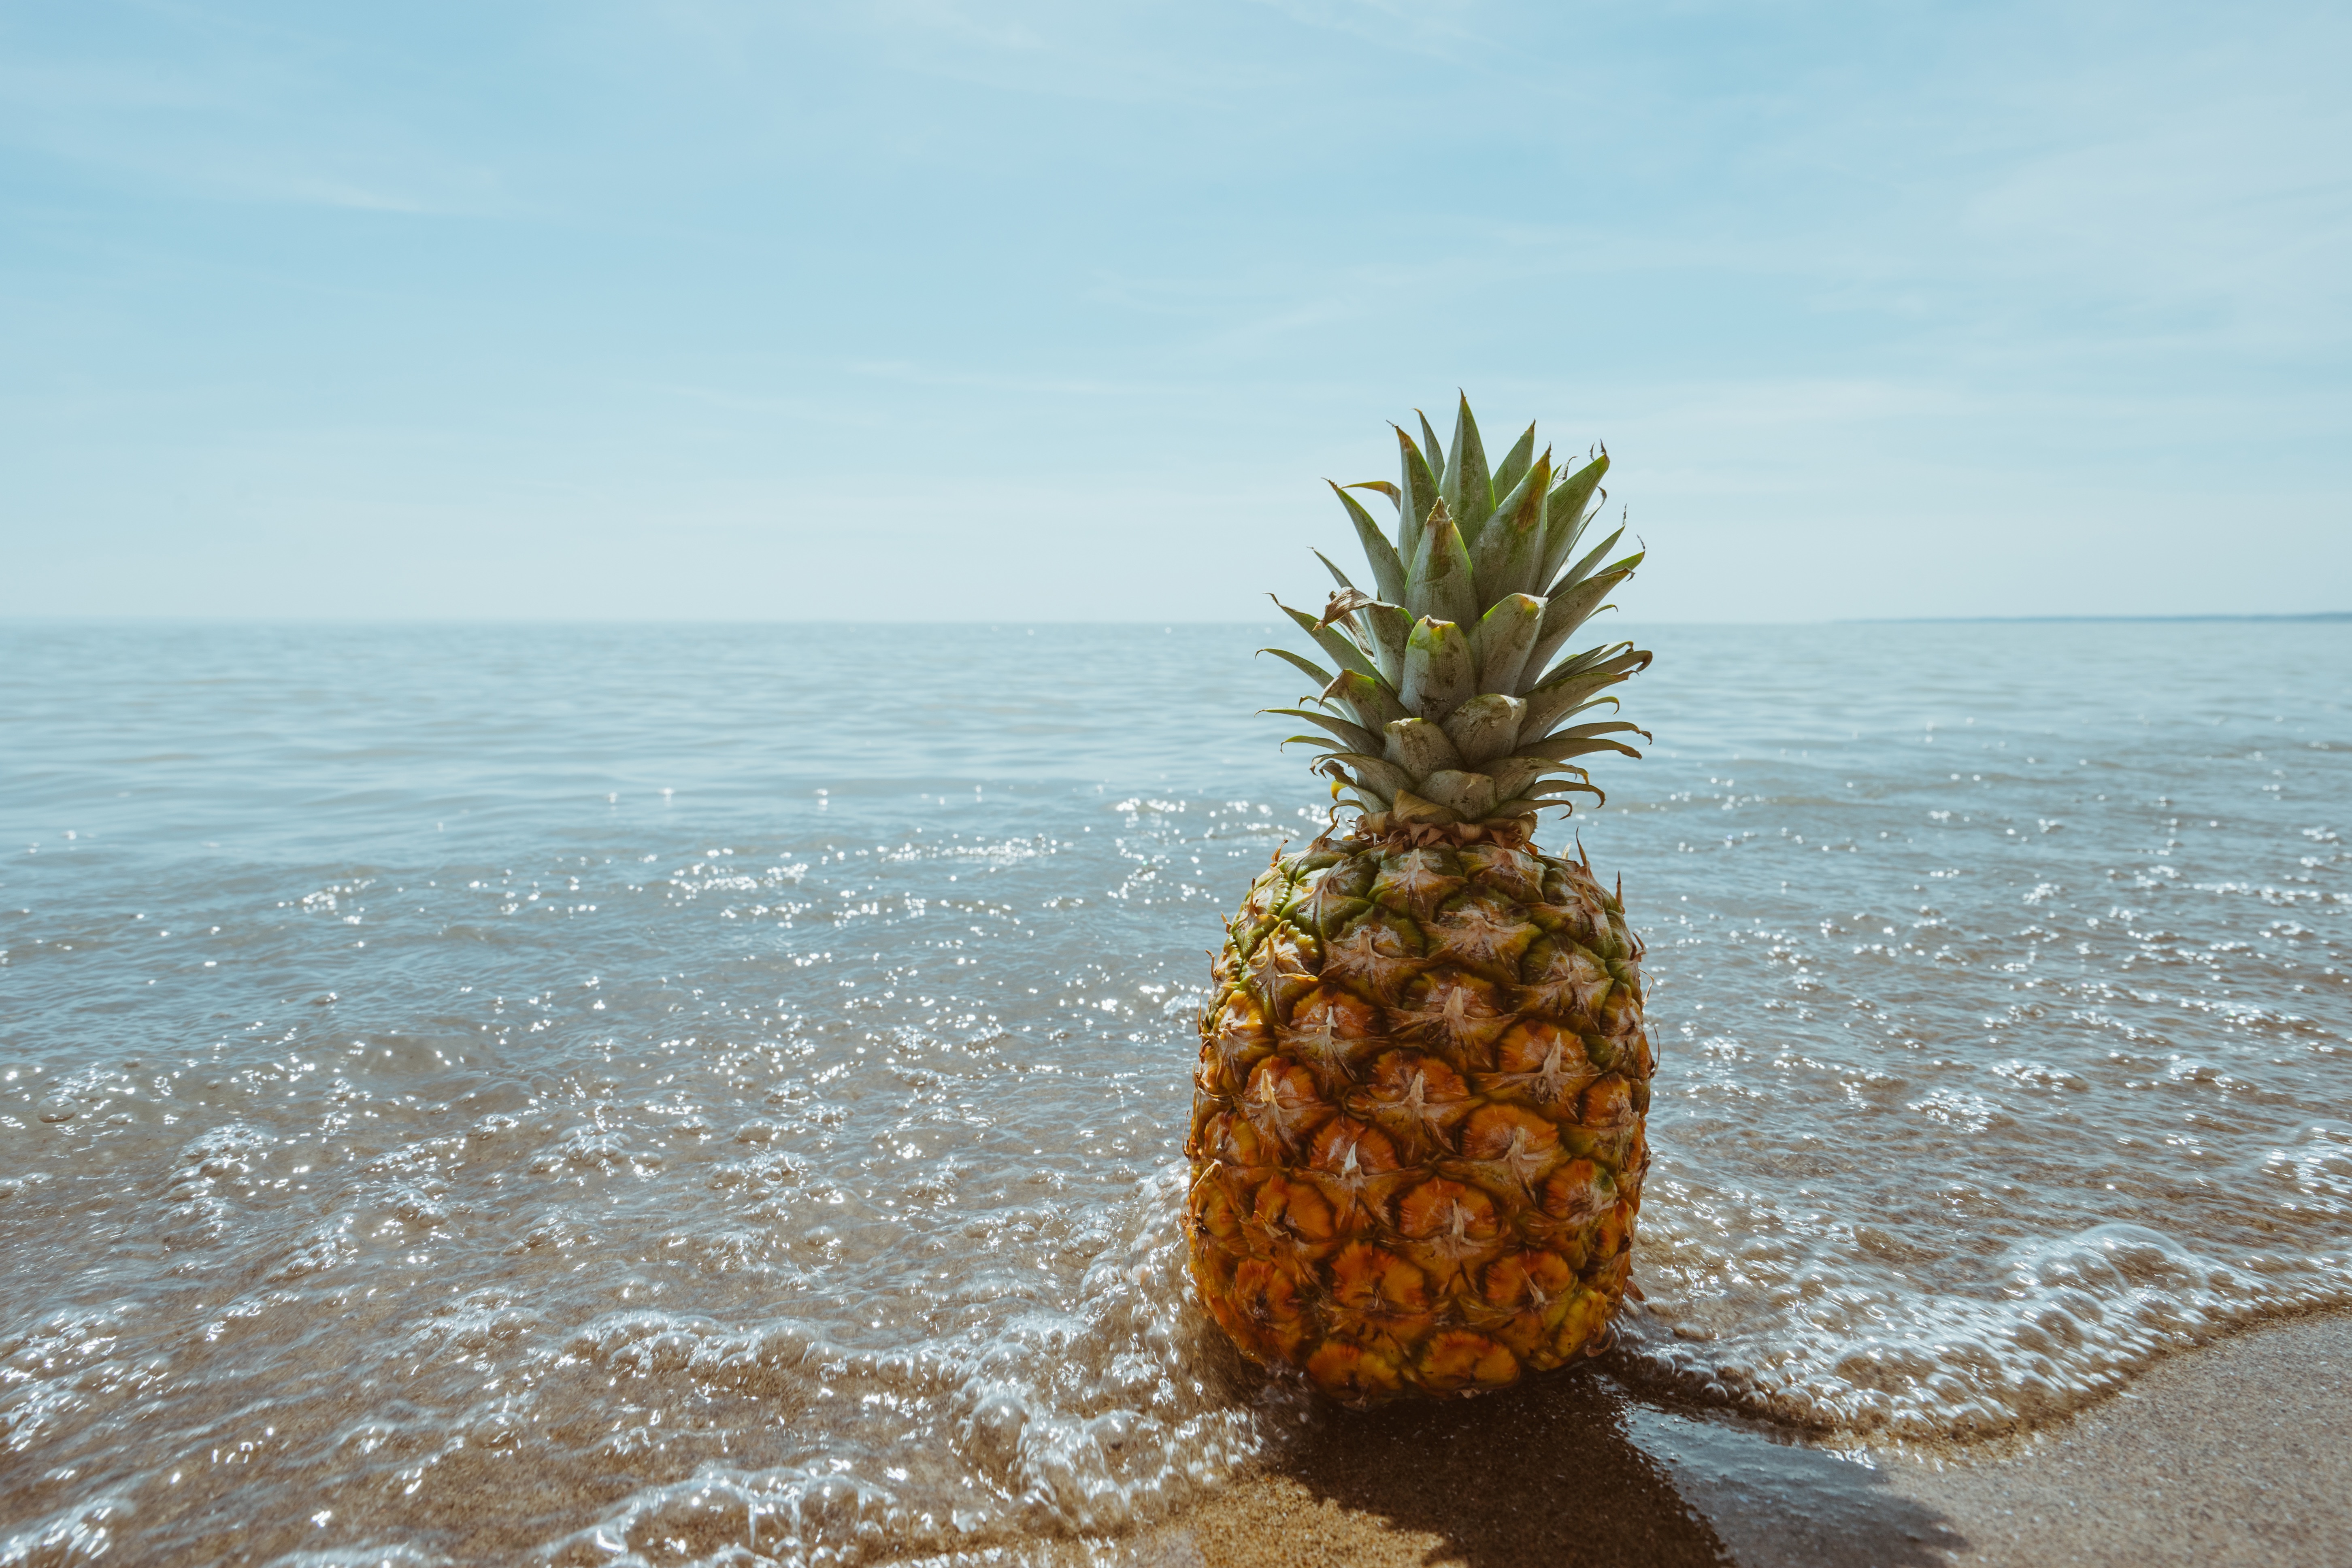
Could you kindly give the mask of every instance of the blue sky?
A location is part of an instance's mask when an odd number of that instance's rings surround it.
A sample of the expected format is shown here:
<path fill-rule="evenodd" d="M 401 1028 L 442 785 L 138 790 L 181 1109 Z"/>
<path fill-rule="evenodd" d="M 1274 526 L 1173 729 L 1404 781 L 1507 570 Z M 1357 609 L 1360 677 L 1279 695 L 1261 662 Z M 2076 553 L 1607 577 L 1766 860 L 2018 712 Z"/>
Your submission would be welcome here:
<path fill-rule="evenodd" d="M 1532 417 L 1565 449 L 1608 441 L 1614 494 L 1654 553 L 1624 607 L 1642 620 L 1801 620 L 1875 616 L 2352 609 L 2352 17 L 2342 5 L 1532 5 L 1326 0 L 954 4 L 73 4 L 0 10 L 0 615 L 1255 620 L 1265 589 L 1319 594 L 1308 546 L 1346 538 L 1322 479 L 1386 476 L 1395 420 L 1467 390 L 1498 447 Z"/>

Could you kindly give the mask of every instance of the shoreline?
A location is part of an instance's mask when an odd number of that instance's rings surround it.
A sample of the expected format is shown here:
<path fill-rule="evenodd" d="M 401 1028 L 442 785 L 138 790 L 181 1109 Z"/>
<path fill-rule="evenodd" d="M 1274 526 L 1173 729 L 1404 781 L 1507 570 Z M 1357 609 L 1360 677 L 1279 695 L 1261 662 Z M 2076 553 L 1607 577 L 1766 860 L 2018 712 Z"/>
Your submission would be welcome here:
<path fill-rule="evenodd" d="M 1561 1568 L 1586 1563 L 1621 1568 L 1731 1563 L 1742 1568 L 2039 1568 L 2042 1564 L 2328 1565 L 2352 1562 L 2352 1312 L 2325 1312 L 2259 1324 L 2158 1363 L 2116 1394 L 2034 1433 L 1935 1454 L 1834 1452 L 1746 1416 L 1643 1398 L 1605 1370 L 1453 1405 L 1397 1406 L 1324 1426 L 1274 1470 L 1242 1480 L 1134 1540 L 1127 1560 L 1141 1568 Z"/>

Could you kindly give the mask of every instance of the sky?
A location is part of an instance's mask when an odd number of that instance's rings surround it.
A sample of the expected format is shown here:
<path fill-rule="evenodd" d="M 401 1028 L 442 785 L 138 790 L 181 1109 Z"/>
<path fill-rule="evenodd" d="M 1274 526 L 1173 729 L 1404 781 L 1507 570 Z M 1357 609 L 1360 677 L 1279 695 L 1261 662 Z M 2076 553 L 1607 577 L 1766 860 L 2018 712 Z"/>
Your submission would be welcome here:
<path fill-rule="evenodd" d="M 1391 477 L 1394 421 L 1469 396 L 1496 452 L 1531 419 L 1562 455 L 1608 445 L 1612 505 L 1651 554 L 1619 602 L 1641 621 L 1799 621 L 1896 616 L 2325 612 L 2352 609 L 2352 16 L 2343 5 L 1490 4 L 1464 0 L 943 0 L 315 5 L 74 0 L 0 6 L 0 616 L 320 618 L 1259 620 L 1267 591 L 1318 604 L 1328 584 L 1308 548 L 1354 549 L 1324 480 Z"/>

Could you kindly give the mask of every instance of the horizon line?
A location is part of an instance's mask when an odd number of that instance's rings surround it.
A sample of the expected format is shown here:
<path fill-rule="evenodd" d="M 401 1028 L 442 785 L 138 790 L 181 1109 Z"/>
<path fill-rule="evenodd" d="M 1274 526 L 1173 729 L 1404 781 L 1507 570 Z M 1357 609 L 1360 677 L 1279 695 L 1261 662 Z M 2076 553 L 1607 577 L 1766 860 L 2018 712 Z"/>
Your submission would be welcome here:
<path fill-rule="evenodd" d="M 864 620 L 841 617 L 794 618 L 612 616 L 592 617 L 456 616 L 313 616 L 98 615 L 0 613 L 0 626 L 205 627 L 318 626 L 381 627 L 402 626 L 685 627 L 693 626 L 933 626 L 1002 627 L 1070 626 L 1144 627 L 1151 626 L 1283 627 L 1276 619 L 1091 619 L 1037 617 Z M 1922 616 L 1757 621 L 1652 619 L 1620 614 L 1623 624 L 1648 626 L 1766 626 L 1905 625 L 2130 623 L 2336 623 L 2352 621 L 2352 610 L 2333 611 L 2170 614 L 2156 613 Z"/>
<path fill-rule="evenodd" d="M 1855 625 L 1939 624 L 2035 624 L 2099 622 L 2184 623 L 2205 622 L 2331 622 L 2352 621 L 2352 611 L 2288 613 L 2130 614 L 2071 614 L 2024 616 L 1963 616 L 1848 618 L 1827 624 Z"/>

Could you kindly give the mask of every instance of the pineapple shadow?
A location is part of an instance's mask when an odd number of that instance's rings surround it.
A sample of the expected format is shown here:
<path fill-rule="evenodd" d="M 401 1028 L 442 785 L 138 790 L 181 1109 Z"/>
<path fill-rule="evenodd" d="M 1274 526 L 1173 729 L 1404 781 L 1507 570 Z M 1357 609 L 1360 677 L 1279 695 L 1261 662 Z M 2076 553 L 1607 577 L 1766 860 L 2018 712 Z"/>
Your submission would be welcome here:
<path fill-rule="evenodd" d="M 1411 1400 L 1361 1414 L 1327 1408 L 1252 1497 L 1202 1509 L 1187 1520 L 1181 1538 L 1143 1561 L 1206 1568 L 1257 1568 L 1257 1564 L 1490 1568 L 1710 1564 L 1939 1568 L 1968 1543 L 1938 1513 L 1893 1491 L 1877 1471 L 1776 1438 L 1759 1426 L 1708 1412 L 1678 1410 L 1637 1398 L 1601 1366 L 1564 1369 L 1494 1395 L 1439 1403 Z"/>

